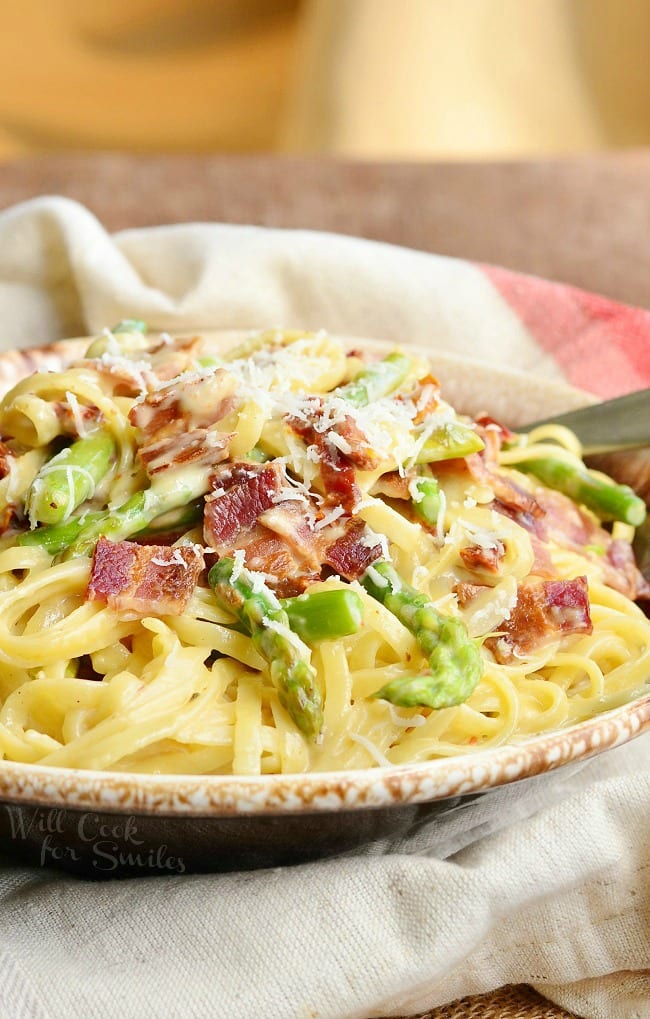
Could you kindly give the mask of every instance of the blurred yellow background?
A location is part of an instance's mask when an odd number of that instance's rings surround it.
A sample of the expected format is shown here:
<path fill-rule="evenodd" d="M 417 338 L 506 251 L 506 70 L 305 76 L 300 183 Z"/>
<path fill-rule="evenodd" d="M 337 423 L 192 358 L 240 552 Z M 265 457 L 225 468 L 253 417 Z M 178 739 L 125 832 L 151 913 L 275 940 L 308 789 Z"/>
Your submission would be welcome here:
<path fill-rule="evenodd" d="M 0 0 L 2 16 L 0 43 L 0 158 L 45 151 L 106 149 L 157 152 L 293 151 L 381 158 L 491 158 L 554 154 L 650 143 L 650 0 L 20 0 Z"/>

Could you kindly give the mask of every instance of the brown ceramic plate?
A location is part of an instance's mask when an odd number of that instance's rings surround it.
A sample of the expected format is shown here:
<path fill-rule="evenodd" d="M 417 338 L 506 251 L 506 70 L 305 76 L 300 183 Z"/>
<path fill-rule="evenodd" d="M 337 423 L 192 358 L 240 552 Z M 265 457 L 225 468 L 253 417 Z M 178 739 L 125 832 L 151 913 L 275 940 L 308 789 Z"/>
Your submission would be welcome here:
<path fill-rule="evenodd" d="M 145 775 L 62 769 L 0 761 L 0 846 L 13 855 L 41 865 L 57 865 L 97 878 L 129 873 L 162 873 L 249 868 L 299 862 L 349 851 L 379 839 L 398 838 L 464 804 L 471 810 L 478 798 L 513 782 L 524 799 L 534 777 L 549 774 L 564 765 L 581 763 L 650 729 L 650 691 L 639 699 L 574 726 L 493 749 L 422 764 L 346 772 L 253 777 Z M 593 399 L 575 389 L 435 352 L 435 369 L 446 397 L 458 410 L 473 413 L 485 410 L 512 425 L 572 409 Z M 87 340 L 70 340 L 45 348 L 6 353 L 0 356 L 0 393 L 34 370 L 55 370 L 84 351 Z M 208 334 L 216 349 L 241 338 L 241 333 Z"/>

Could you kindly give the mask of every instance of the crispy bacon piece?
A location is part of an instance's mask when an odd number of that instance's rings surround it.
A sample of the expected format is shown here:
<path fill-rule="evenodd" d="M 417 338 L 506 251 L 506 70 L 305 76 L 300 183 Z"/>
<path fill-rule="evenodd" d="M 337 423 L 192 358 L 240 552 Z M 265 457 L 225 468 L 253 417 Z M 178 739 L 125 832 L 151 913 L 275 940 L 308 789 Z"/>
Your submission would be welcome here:
<path fill-rule="evenodd" d="M 281 468 L 273 462 L 261 465 L 236 462 L 225 466 L 213 474 L 210 480 L 213 490 L 205 499 L 204 534 L 206 543 L 222 555 L 235 548 L 242 533 L 254 527 L 260 515 L 275 505 L 283 483 Z"/>
<path fill-rule="evenodd" d="M 604 582 L 632 599 L 645 599 L 650 598 L 650 585 L 637 567 L 632 547 L 628 542 L 617 539 L 613 539 L 608 535 L 610 539 L 605 555 L 602 561 Z"/>
<path fill-rule="evenodd" d="M 241 462 L 224 466 L 210 478 L 214 490 L 206 499 L 204 517 L 204 535 L 206 543 L 220 556 L 231 555 L 237 550 L 245 550 L 245 562 L 249 569 L 266 574 L 270 584 L 281 597 L 302 592 L 307 586 L 320 578 L 321 566 L 317 533 L 310 529 L 305 505 L 296 499 L 281 499 L 286 485 L 280 466 L 272 462 L 261 465 Z"/>
<path fill-rule="evenodd" d="M 484 432 L 489 431 L 496 433 L 499 440 L 499 448 L 506 442 L 511 442 L 515 440 L 515 435 L 509 428 L 486 413 L 481 413 L 475 417 L 475 422 L 479 427 L 480 436 L 485 439 Z"/>
<path fill-rule="evenodd" d="M 472 572 L 481 570 L 496 574 L 505 555 L 505 546 L 500 540 L 496 539 L 494 544 L 489 546 L 471 545 L 460 549 L 460 556 L 467 569 Z"/>
<path fill-rule="evenodd" d="M 314 558 L 310 550 L 305 550 L 307 555 L 295 551 L 294 547 L 282 536 L 261 525 L 257 526 L 240 540 L 237 547 L 245 549 L 245 561 L 248 568 L 266 575 L 267 582 L 279 597 L 290 597 L 304 592 L 306 588 L 320 579 L 320 562 L 314 567 Z"/>
<path fill-rule="evenodd" d="M 488 589 L 486 585 L 475 584 L 466 582 L 458 582 L 453 586 L 452 591 L 457 597 L 459 606 L 463 608 L 472 602 L 479 594 Z"/>
<path fill-rule="evenodd" d="M 235 390 L 237 381 L 222 369 L 209 376 L 197 376 L 175 382 L 149 394 L 131 408 L 128 420 L 139 430 L 142 441 L 138 452 L 142 463 L 150 477 L 164 470 L 192 466 L 214 466 L 226 458 L 232 434 L 219 430 L 216 426 L 236 404 Z"/>
<path fill-rule="evenodd" d="M 411 496 L 409 489 L 410 480 L 416 476 L 406 474 L 402 475 L 397 471 L 391 471 L 380 476 L 372 487 L 371 491 L 373 495 L 383 495 L 389 498 L 404 500 L 410 500 Z"/>
<path fill-rule="evenodd" d="M 314 529 L 315 508 L 295 498 L 281 498 L 287 486 L 280 467 L 275 462 L 262 465 L 241 462 L 220 468 L 210 479 L 215 491 L 206 498 L 204 525 L 204 540 L 220 557 L 233 554 L 237 550 L 244 550 L 247 568 L 267 575 L 269 584 L 283 597 L 298 593 L 321 578 L 322 566 L 327 566 L 350 581 L 357 578 L 383 553 L 380 543 L 369 546 L 362 541 L 366 525 L 358 518 L 341 518 L 320 529 Z"/>
<path fill-rule="evenodd" d="M 169 381 L 184 372 L 190 370 L 200 355 L 203 345 L 202 337 L 195 336 L 190 338 L 175 338 L 171 341 L 162 341 L 150 350 L 150 355 L 152 370 L 158 381 Z"/>
<path fill-rule="evenodd" d="M 485 643 L 499 663 L 504 664 L 511 662 L 519 655 L 528 653 L 548 640 L 571 634 L 592 632 L 586 576 L 581 576 L 573 580 L 525 581 L 518 585 L 517 601 L 509 618 L 499 626 L 499 630 L 504 632 L 503 636 L 489 638 Z"/>
<path fill-rule="evenodd" d="M 208 428 L 224 418 L 236 404 L 236 379 L 222 368 L 205 377 L 199 375 L 172 383 L 148 394 L 131 408 L 129 419 L 132 425 L 140 431 L 146 443 L 166 436 L 201 428 Z"/>
<path fill-rule="evenodd" d="M 369 546 L 362 541 L 365 528 L 364 522 L 358 518 L 348 518 L 345 523 L 343 533 L 338 536 L 335 541 L 326 547 L 323 556 L 323 561 L 341 576 L 350 581 L 358 579 L 372 563 L 382 556 L 382 547 L 379 543 Z"/>
<path fill-rule="evenodd" d="M 352 512 L 360 499 L 360 491 L 356 483 L 355 469 L 338 449 L 332 447 L 323 441 L 317 440 L 315 444 L 319 450 L 320 472 L 328 503 L 336 506 L 341 505 L 346 512 Z"/>
<path fill-rule="evenodd" d="M 11 471 L 11 464 L 14 459 L 14 454 L 4 442 L 0 441 L 0 479 L 3 479 L 9 475 Z M 4 534 L 10 527 L 16 513 L 16 506 L 12 504 L 7 504 L 3 509 L 0 515 L 0 535 Z"/>
<path fill-rule="evenodd" d="M 548 489 L 540 488 L 535 490 L 535 498 L 545 513 L 544 522 L 549 540 L 561 547 L 578 553 L 600 564 L 603 572 L 603 582 L 631 599 L 647 596 L 647 583 L 635 564 L 632 550 L 629 543 L 613 539 L 611 533 L 601 526 L 595 518 L 562 493 Z"/>
<path fill-rule="evenodd" d="M 340 437 L 349 448 L 349 450 L 343 450 L 344 456 L 356 467 L 361 470 L 374 470 L 379 466 L 381 459 L 370 446 L 368 439 L 351 416 L 347 415 L 325 434 L 327 441 L 332 445 L 332 434 Z"/>
<path fill-rule="evenodd" d="M 9 475 L 11 470 L 11 461 L 15 459 L 14 454 L 7 444 L 1 441 L 0 442 L 0 479 L 3 479 Z"/>
<path fill-rule="evenodd" d="M 305 512 L 305 505 L 298 501 L 285 500 L 260 514 L 258 522 L 284 540 L 295 558 L 305 568 L 315 575 L 320 573 L 319 545 L 317 536 L 311 527 Z"/>
<path fill-rule="evenodd" d="M 139 450 L 139 457 L 150 478 L 164 470 L 194 466 L 214 467 L 228 456 L 228 447 L 233 434 L 212 429 L 196 428 L 189 432 L 172 434 L 142 446 Z"/>
<path fill-rule="evenodd" d="M 317 426 L 322 417 L 322 401 L 313 399 L 310 421 L 295 417 L 288 417 L 288 425 L 310 446 L 314 446 L 318 455 L 321 477 L 329 505 L 340 505 L 348 512 L 352 511 L 360 499 L 360 493 L 356 481 L 355 469 L 366 470 L 375 469 L 381 461 L 371 448 L 367 438 L 348 414 L 329 429 L 320 431 Z M 337 437 L 342 441 L 337 446 Z"/>
<path fill-rule="evenodd" d="M 544 512 L 533 495 L 518 484 L 512 479 L 501 473 L 496 466 L 491 464 L 489 447 L 486 443 L 485 449 L 478 453 L 473 454 L 465 458 L 469 472 L 475 480 L 490 487 L 494 493 L 495 498 L 509 509 L 536 517 L 542 517 Z M 494 432 L 486 432 L 487 436 L 497 434 Z"/>
<path fill-rule="evenodd" d="M 114 611 L 138 616 L 155 615 L 179 615 L 184 612 L 193 592 L 204 564 L 202 552 L 196 545 L 172 547 L 152 545 L 143 546 L 130 541 L 112 542 L 101 536 L 96 545 L 86 599 L 104 601 Z"/>
<path fill-rule="evenodd" d="M 439 407 L 440 382 L 435 376 L 429 373 L 418 380 L 413 391 L 407 395 L 397 394 L 396 399 L 400 401 L 408 400 L 414 402 L 416 409 L 416 414 L 413 420 L 416 425 L 425 421 Z"/>
<path fill-rule="evenodd" d="M 67 401 L 57 401 L 52 404 L 61 427 L 63 434 L 74 436 L 79 435 L 78 421 L 78 417 L 81 421 L 82 426 L 84 426 L 98 423 L 102 417 L 102 413 L 97 407 L 89 406 L 79 403 L 77 410 L 76 415 Z"/>

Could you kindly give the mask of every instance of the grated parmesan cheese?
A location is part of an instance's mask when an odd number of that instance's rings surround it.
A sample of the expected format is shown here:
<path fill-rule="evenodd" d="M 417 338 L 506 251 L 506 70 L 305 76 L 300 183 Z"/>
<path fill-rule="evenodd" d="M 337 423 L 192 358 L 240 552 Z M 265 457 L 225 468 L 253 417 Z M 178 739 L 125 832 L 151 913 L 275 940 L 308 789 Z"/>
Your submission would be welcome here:
<path fill-rule="evenodd" d="M 233 555 L 234 565 L 231 576 L 232 583 L 235 583 L 240 577 L 245 567 L 245 549 L 236 549 Z"/>
<path fill-rule="evenodd" d="M 66 402 L 71 412 L 77 433 L 80 438 L 86 438 L 88 434 L 79 402 L 75 394 L 69 391 L 65 392 Z"/>
<path fill-rule="evenodd" d="M 345 513 L 344 507 L 338 506 L 333 509 L 314 524 L 314 530 L 318 531 L 326 527 Z"/>
<path fill-rule="evenodd" d="M 376 744 L 366 737 L 358 733 L 351 732 L 347 733 L 351 741 L 364 747 L 379 767 L 393 767 L 392 763 L 384 754 Z"/>

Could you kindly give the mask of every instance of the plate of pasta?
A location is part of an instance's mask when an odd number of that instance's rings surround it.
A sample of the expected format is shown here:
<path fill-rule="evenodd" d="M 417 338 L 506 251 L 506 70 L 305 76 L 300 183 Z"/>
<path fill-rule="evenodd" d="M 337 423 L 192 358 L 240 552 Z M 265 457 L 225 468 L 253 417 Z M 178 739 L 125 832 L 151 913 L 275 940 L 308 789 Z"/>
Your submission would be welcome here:
<path fill-rule="evenodd" d="M 254 866 L 327 855 L 395 831 L 451 802 L 578 761 L 631 738 L 650 726 L 650 623 L 638 604 L 650 591 L 634 560 L 631 541 L 647 510 L 633 490 L 585 466 L 577 437 L 557 424 L 519 433 L 516 425 L 584 404 L 589 398 L 573 389 L 406 347 L 285 329 L 172 337 L 129 319 L 93 337 L 0 356 L 0 798 L 7 808 L 0 835 L 7 847 L 47 862 L 92 871 L 100 833 L 109 829 L 121 855 L 113 870 L 164 869 L 159 850 L 188 867 Z"/>

